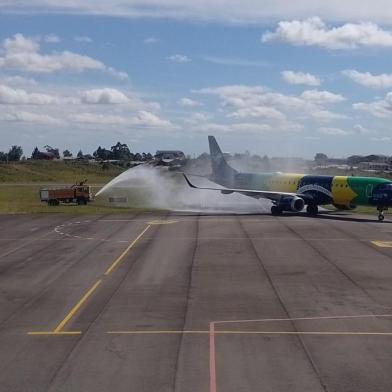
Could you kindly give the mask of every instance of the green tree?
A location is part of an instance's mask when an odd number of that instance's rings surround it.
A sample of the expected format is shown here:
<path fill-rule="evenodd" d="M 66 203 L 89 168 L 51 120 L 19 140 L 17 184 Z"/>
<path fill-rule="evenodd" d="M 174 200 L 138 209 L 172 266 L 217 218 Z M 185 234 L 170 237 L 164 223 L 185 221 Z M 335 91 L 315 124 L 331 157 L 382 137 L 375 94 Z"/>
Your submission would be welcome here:
<path fill-rule="evenodd" d="M 19 161 L 21 158 L 23 154 L 23 150 L 22 147 L 14 145 L 15 146 L 12 146 L 7 155 L 8 155 L 8 161 Z"/>
<path fill-rule="evenodd" d="M 0 152 L 0 162 L 7 162 L 8 160 L 8 154 L 4 152 Z"/>
<path fill-rule="evenodd" d="M 131 154 L 127 144 L 123 144 L 119 142 L 117 142 L 117 144 L 111 147 L 111 151 L 113 156 L 113 159 L 120 160 L 129 160 Z"/>
<path fill-rule="evenodd" d="M 63 156 L 66 157 L 72 157 L 73 154 L 67 149 L 63 151 Z"/>
<path fill-rule="evenodd" d="M 31 159 L 37 160 L 38 158 L 39 160 L 40 152 L 39 150 L 38 147 L 35 147 L 31 155 Z"/>
<path fill-rule="evenodd" d="M 324 166 L 327 164 L 328 156 L 326 154 L 322 153 L 316 153 L 314 159 L 317 164 L 317 165 Z"/>
<path fill-rule="evenodd" d="M 99 146 L 97 150 L 93 153 L 94 158 L 97 160 L 108 160 L 112 159 L 112 151 L 106 149 Z"/>

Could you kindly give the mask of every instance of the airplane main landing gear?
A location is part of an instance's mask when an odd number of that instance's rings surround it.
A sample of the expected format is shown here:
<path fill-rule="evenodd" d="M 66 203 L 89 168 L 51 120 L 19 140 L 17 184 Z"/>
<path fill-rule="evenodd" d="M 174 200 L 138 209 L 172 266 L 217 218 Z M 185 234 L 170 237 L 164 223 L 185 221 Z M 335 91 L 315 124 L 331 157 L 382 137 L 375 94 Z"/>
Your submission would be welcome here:
<path fill-rule="evenodd" d="M 384 212 L 385 209 L 382 207 L 378 207 L 377 209 L 379 213 L 378 214 L 378 220 L 381 222 L 385 219 Z"/>
<path fill-rule="evenodd" d="M 309 204 L 306 209 L 307 214 L 310 216 L 317 216 L 318 212 L 318 206 L 315 204 Z"/>
<path fill-rule="evenodd" d="M 282 209 L 277 206 L 278 205 L 273 205 L 271 208 L 271 214 L 274 215 L 281 215 L 282 213 Z"/>

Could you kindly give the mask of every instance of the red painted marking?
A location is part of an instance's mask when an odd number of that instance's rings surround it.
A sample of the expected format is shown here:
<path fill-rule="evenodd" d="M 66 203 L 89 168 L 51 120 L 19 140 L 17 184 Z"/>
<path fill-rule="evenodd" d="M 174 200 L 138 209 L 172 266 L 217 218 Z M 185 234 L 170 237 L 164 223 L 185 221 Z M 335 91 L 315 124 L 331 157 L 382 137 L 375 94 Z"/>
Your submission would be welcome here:
<path fill-rule="evenodd" d="M 215 344 L 215 327 L 214 322 L 210 322 L 209 327 L 209 347 L 210 351 L 209 358 L 210 382 L 210 392 L 215 392 L 217 391 L 216 382 L 216 365 Z"/>

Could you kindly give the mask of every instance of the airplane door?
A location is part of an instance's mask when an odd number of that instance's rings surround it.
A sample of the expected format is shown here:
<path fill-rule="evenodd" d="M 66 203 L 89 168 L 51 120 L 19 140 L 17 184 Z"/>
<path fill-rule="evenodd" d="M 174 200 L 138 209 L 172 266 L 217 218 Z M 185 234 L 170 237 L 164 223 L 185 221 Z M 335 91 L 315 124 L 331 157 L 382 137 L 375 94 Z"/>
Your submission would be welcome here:
<path fill-rule="evenodd" d="M 366 195 L 367 197 L 371 197 L 372 195 L 373 190 L 373 186 L 372 184 L 368 184 L 366 188 Z"/>

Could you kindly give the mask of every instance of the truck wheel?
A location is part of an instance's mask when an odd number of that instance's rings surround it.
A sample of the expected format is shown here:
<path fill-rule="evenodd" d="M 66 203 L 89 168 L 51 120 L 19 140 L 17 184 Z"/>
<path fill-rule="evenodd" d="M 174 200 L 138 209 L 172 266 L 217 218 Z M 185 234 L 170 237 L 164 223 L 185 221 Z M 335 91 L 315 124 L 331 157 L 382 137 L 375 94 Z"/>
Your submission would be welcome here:
<path fill-rule="evenodd" d="M 85 199 L 78 199 L 77 202 L 78 205 L 86 205 L 87 203 Z"/>

